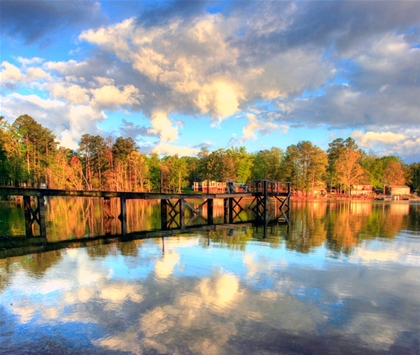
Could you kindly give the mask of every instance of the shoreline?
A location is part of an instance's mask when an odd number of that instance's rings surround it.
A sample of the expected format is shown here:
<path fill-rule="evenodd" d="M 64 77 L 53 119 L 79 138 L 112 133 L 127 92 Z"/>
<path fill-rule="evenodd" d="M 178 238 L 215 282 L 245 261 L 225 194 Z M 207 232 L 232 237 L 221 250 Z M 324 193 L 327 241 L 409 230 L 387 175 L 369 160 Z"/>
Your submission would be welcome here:
<path fill-rule="evenodd" d="M 344 201 L 353 202 L 362 202 L 385 203 L 420 203 L 420 198 L 416 197 L 411 197 L 408 199 L 400 199 L 396 200 L 388 199 L 378 199 L 374 197 L 353 197 L 343 196 L 331 197 L 303 196 L 293 196 L 293 194 L 290 198 L 291 201 L 298 202 L 305 202 L 303 201 L 312 202 L 340 202 Z"/>

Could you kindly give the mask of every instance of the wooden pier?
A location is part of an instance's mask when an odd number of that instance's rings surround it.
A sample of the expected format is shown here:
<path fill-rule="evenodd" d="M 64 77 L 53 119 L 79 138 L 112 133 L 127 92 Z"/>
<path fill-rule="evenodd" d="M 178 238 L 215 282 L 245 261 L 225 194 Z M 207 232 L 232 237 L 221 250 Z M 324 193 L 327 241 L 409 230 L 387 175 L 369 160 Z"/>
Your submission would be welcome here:
<path fill-rule="evenodd" d="M 234 223 L 243 209 L 240 203 L 243 198 L 253 198 L 250 208 L 254 215 L 255 222 L 263 224 L 270 220 L 269 211 L 273 209 L 273 200 L 277 200 L 280 206 L 276 212 L 280 213 L 279 221 L 289 223 L 290 201 L 291 190 L 289 182 L 278 182 L 263 180 L 253 181 L 248 192 L 208 194 L 204 193 L 184 194 L 172 194 L 104 191 L 68 190 L 29 188 L 0 187 L 0 196 L 22 196 L 24 209 L 26 233 L 27 238 L 33 237 L 34 223 L 39 224 L 40 236 L 46 238 L 47 234 L 46 221 L 46 197 L 88 197 L 102 198 L 104 202 L 104 215 L 112 217 L 110 211 L 110 199 L 119 198 L 120 210 L 119 218 L 121 225 L 121 235 L 127 235 L 127 226 L 126 201 L 136 199 L 143 200 L 159 200 L 161 208 L 161 230 L 185 229 L 186 223 L 184 216 L 188 207 L 194 216 L 199 215 L 205 219 L 207 225 L 213 225 L 213 208 L 215 199 L 223 199 L 224 213 L 224 223 Z M 190 200 L 202 200 L 198 208 L 194 207 Z M 203 206 L 206 206 L 207 214 L 203 216 Z"/>

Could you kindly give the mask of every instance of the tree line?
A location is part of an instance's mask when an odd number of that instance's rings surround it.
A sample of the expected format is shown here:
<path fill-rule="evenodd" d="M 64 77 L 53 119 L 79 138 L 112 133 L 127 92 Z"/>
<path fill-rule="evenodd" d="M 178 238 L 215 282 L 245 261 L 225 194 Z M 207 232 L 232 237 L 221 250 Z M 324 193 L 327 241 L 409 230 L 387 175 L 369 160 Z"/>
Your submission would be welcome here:
<path fill-rule="evenodd" d="M 275 147 L 250 153 L 243 147 L 222 148 L 212 151 L 203 147 L 196 157 L 180 156 L 176 155 L 160 157 L 155 153 L 142 154 L 132 138 L 114 137 L 104 138 L 98 135 L 84 134 L 79 141 L 77 151 L 60 146 L 51 130 L 41 125 L 29 115 L 21 115 L 11 124 L 0 116 L 0 186 L 38 186 L 43 182 L 50 188 L 77 190 L 146 191 L 180 192 L 184 189 L 191 188 L 194 181 L 214 180 L 221 181 L 232 180 L 246 183 L 255 180 L 264 179 L 278 181 L 290 181 L 294 192 L 305 195 L 312 195 L 332 189 L 347 194 L 353 185 L 371 185 L 375 188 L 383 190 L 385 185 L 399 185 L 406 184 L 411 187 L 412 192 L 420 192 L 420 162 L 406 165 L 399 156 L 377 157 L 373 152 L 366 152 L 359 148 L 352 138 L 332 140 L 326 152 L 307 140 L 288 146 L 285 150 Z"/>

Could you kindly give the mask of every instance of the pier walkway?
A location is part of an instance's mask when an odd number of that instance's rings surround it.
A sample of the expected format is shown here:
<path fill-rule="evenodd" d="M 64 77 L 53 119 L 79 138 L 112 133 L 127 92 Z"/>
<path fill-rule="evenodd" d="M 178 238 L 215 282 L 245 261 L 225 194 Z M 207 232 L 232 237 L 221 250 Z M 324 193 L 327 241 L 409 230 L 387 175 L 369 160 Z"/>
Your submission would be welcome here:
<path fill-rule="evenodd" d="M 110 213 L 110 199 L 119 199 L 120 213 L 118 217 L 121 223 L 121 233 L 124 237 L 127 233 L 126 201 L 131 199 L 148 200 L 159 200 L 161 208 L 161 230 L 185 229 L 187 221 L 185 221 L 184 214 L 186 208 L 190 209 L 193 215 L 201 215 L 206 221 L 207 225 L 213 225 L 213 212 L 214 200 L 223 198 L 224 214 L 224 223 L 233 223 L 243 209 L 240 203 L 243 198 L 252 198 L 250 208 L 254 215 L 256 222 L 266 223 L 269 218 L 269 210 L 272 205 L 271 200 L 276 199 L 279 203 L 278 211 L 281 215 L 279 220 L 285 223 L 289 223 L 290 201 L 291 190 L 289 182 L 282 182 L 263 180 L 252 181 L 247 192 L 235 192 L 211 194 L 207 193 L 193 193 L 189 194 L 134 192 L 100 191 L 82 190 L 66 190 L 12 187 L 0 187 L 0 196 L 22 196 L 25 218 L 25 225 L 26 237 L 34 237 L 34 223 L 38 224 L 40 237 L 46 238 L 47 233 L 46 222 L 46 198 L 59 196 L 64 197 L 102 198 L 104 202 L 104 212 L 107 218 L 113 218 Z M 198 200 L 202 201 L 198 208 L 193 206 L 191 200 Z M 207 214 L 203 216 L 203 206 L 206 206 Z"/>

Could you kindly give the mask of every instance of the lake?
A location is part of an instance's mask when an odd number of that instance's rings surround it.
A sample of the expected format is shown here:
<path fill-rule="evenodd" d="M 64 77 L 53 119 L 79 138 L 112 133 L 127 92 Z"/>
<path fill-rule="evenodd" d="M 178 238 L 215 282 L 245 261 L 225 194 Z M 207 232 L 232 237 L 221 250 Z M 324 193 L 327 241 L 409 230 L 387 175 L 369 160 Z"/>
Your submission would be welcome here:
<path fill-rule="evenodd" d="M 325 201 L 305 202 L 292 201 L 289 223 L 260 227 L 250 225 L 247 211 L 243 212 L 243 224 L 222 226 L 213 230 L 201 230 L 172 236 L 124 241 L 119 239 L 98 241 L 76 248 L 70 247 L 39 253 L 35 252 L 0 258 L 0 354 L 413 354 L 420 355 L 420 204 L 404 202 Z M 48 218 L 49 241 L 58 242 L 67 238 L 76 239 L 101 234 L 107 229 L 118 234 L 119 225 L 115 220 L 105 228 L 100 205 L 80 199 L 65 201 L 58 199 L 49 203 Z M 158 206 L 151 203 L 127 206 L 129 230 L 155 229 L 158 224 Z M 1 202 L 0 207 L 0 235 L 24 235 L 23 212 L 13 204 Z"/>

